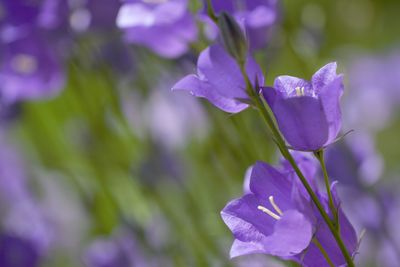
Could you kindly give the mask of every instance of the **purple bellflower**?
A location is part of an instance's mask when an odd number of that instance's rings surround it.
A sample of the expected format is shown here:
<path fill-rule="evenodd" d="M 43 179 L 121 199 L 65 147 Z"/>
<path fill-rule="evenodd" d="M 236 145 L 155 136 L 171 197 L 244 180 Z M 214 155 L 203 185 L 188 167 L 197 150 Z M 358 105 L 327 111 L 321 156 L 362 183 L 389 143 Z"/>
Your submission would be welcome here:
<path fill-rule="evenodd" d="M 224 221 L 236 237 L 231 249 L 231 257 L 259 253 L 277 256 L 285 260 L 293 260 L 307 267 L 314 267 L 329 266 L 320 250 L 311 240 L 316 239 L 326 251 L 335 266 L 345 266 L 345 261 L 329 229 L 317 211 L 313 207 L 309 197 L 301 187 L 299 180 L 290 166 L 284 162 L 282 169 L 276 169 L 263 162 L 257 162 L 252 168 L 250 179 L 250 190 L 241 198 L 231 201 L 223 210 L 221 214 Z M 338 208 L 341 233 L 342 238 L 351 255 L 355 253 L 357 246 L 357 237 L 353 227 L 341 209 L 335 188 L 332 188 L 336 207 Z M 301 155 L 294 155 L 305 175 L 316 175 L 316 168 L 311 167 L 313 161 Z M 322 194 L 317 191 L 317 195 L 329 214 L 328 201 L 326 194 Z"/>
<path fill-rule="evenodd" d="M 294 256 L 299 254 L 306 249 L 311 241 L 313 233 L 313 223 L 311 218 L 307 215 L 303 211 L 307 205 L 307 200 L 300 194 L 296 184 L 291 181 L 282 172 L 263 162 L 258 162 L 253 166 L 250 181 L 250 192 L 241 198 L 232 201 L 222 210 L 221 214 L 224 221 L 236 237 L 231 249 L 231 257 L 257 253 L 263 253 L 285 258 Z"/>
<path fill-rule="evenodd" d="M 168 1 L 162 0 L 127 0 L 120 9 L 117 18 L 117 26 L 124 31 L 124 37 L 127 42 L 144 46 L 150 49 L 159 55 L 168 58 L 176 58 L 186 53 L 189 48 L 189 43 L 193 42 L 197 36 L 197 29 L 194 20 L 187 7 L 189 1 L 185 0 L 172 0 Z"/>
<path fill-rule="evenodd" d="M 341 114 L 339 102 L 343 92 L 343 75 L 336 75 L 336 63 L 330 63 L 318 70 L 313 76 L 311 82 L 298 78 L 290 76 L 280 76 L 275 79 L 274 88 L 263 88 L 263 93 L 264 97 L 271 108 L 276 118 L 279 127 L 286 140 L 294 149 L 299 150 L 315 151 L 332 143 L 336 138 L 341 128 Z"/>
<path fill-rule="evenodd" d="M 275 25 L 278 19 L 278 0 L 235 0 L 231 1 L 221 0 L 212 0 L 211 2 L 215 11 L 217 14 L 224 11 L 232 14 L 240 25 L 245 29 L 247 37 L 248 38 L 251 50 L 263 48 L 268 41 L 271 33 L 272 26 Z M 205 14 L 208 12 L 204 11 L 202 15 L 205 17 L 206 25 L 206 34 L 210 39 L 214 39 L 217 37 L 218 29 Z M 207 8 L 205 4 L 205 11 Z"/>
<path fill-rule="evenodd" d="M 3 103 L 13 103 L 20 100 L 33 99 L 51 96 L 56 94 L 63 88 L 64 82 L 64 76 L 61 65 L 52 46 L 39 36 L 33 32 L 27 36 L 10 42 L 1 43 L 0 55 L 1 59 L 0 64 L 0 96 Z"/>
<path fill-rule="evenodd" d="M 247 108 L 248 104 L 242 101 L 250 99 L 246 92 L 246 85 L 239 66 L 231 56 L 219 45 L 214 45 L 205 49 L 199 56 L 197 64 L 197 75 L 193 74 L 186 76 L 173 86 L 172 90 L 185 90 L 189 91 L 195 96 L 205 98 L 214 105 L 226 112 L 235 113 L 239 112 Z M 246 64 L 247 73 L 250 79 L 255 82 L 257 77 L 261 85 L 264 80 L 261 70 L 253 58 L 248 57 Z"/>

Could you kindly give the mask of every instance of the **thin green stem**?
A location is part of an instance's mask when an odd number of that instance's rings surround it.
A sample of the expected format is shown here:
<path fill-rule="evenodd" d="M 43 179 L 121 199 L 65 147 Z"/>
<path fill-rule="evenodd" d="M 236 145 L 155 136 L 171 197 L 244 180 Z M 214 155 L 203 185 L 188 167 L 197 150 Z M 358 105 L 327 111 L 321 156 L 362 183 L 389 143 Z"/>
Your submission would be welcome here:
<path fill-rule="evenodd" d="M 270 112 L 267 109 L 267 108 L 262 101 L 258 93 L 253 87 L 248 77 L 243 65 L 241 65 L 241 71 L 245 80 L 246 84 L 246 89 L 248 93 L 254 104 L 264 119 L 268 127 L 274 138 L 274 140 L 283 156 L 287 160 L 288 160 L 297 175 L 316 206 L 319 212 L 331 231 L 343 255 L 347 263 L 348 267 L 355 267 L 352 258 L 346 248 L 338 230 L 333 224 L 320 201 L 305 177 L 298 166 L 293 157 L 289 151 L 283 138 L 279 130 L 275 124 Z"/>
<path fill-rule="evenodd" d="M 330 267 L 335 267 L 335 266 L 329 257 L 329 256 L 326 251 L 322 246 L 320 242 L 315 238 L 313 238 L 312 242 L 317 246 L 323 255 Z"/>
<path fill-rule="evenodd" d="M 338 214 L 337 210 L 334 204 L 332 193 L 330 188 L 330 184 L 329 177 L 324 159 L 324 150 L 320 150 L 315 152 L 314 154 L 318 160 L 320 164 L 323 173 L 325 185 L 329 200 L 329 206 L 334 217 L 334 224 L 339 230 Z"/>

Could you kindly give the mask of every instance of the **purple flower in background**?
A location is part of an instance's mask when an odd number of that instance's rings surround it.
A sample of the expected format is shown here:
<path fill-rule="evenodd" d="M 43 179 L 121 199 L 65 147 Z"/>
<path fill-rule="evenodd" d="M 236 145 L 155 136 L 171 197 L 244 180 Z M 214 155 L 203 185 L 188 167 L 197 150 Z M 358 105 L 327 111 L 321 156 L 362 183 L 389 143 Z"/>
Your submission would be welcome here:
<path fill-rule="evenodd" d="M 258 162 L 253 166 L 250 181 L 250 192 L 241 198 L 232 201 L 222 210 L 221 214 L 224 221 L 233 233 L 235 240 L 231 249 L 231 257 L 257 253 L 263 253 L 286 258 L 299 254 L 308 247 L 313 235 L 313 220 L 304 212 L 308 205 L 306 200 L 296 188 L 297 184 L 290 181 L 288 176 L 285 176 L 282 172 L 263 162 Z"/>
<path fill-rule="evenodd" d="M 59 61 L 52 46 L 39 36 L 40 35 L 34 31 L 30 35 L 10 42 L 0 44 L 0 59 L 0 97 L 3 103 L 12 103 L 21 100 L 32 99 L 52 96 L 56 94 L 63 88 L 64 82 L 64 75 Z"/>
<path fill-rule="evenodd" d="M 9 0 L 0 2 L 0 39 L 10 41 L 24 36 L 37 29 L 50 30 L 60 30 L 61 27 L 66 27 L 68 22 L 68 5 L 67 0 L 48 0 L 36 1 L 14 0 Z"/>
<path fill-rule="evenodd" d="M 204 50 L 199 56 L 197 64 L 197 75 L 192 74 L 185 77 L 173 86 L 173 90 L 185 90 L 189 91 L 195 96 L 205 98 L 219 108 L 227 112 L 236 113 L 245 109 L 249 106 L 241 100 L 249 99 L 246 90 L 246 85 L 238 64 L 235 61 L 220 45 L 213 45 Z M 264 79 L 260 68 L 252 58 L 248 57 L 246 64 L 247 73 L 250 79 L 255 82 L 257 76 L 260 85 Z"/>
<path fill-rule="evenodd" d="M 345 126 L 350 127 L 356 130 L 377 131 L 388 125 L 395 116 L 399 101 L 400 83 L 400 52 L 395 50 L 383 55 L 365 55 L 352 59 L 348 67 L 349 86 L 348 95 L 344 100 L 343 109 L 346 114 L 344 121 Z"/>
<path fill-rule="evenodd" d="M 251 50 L 264 48 L 269 39 L 273 25 L 275 25 L 278 19 L 278 0 L 234 0 L 230 1 L 222 0 L 212 0 L 211 2 L 217 14 L 223 11 L 227 12 L 233 15 L 239 24 L 244 27 L 249 41 Z M 207 11 L 206 3 L 203 14 L 205 18 L 206 23 L 206 34 L 210 39 L 214 39 L 217 37 L 218 29 L 206 15 Z"/>
<path fill-rule="evenodd" d="M 263 95 L 271 108 L 277 120 L 279 128 L 289 144 L 295 149 L 300 150 L 314 151 L 328 145 L 334 141 L 340 131 L 341 125 L 341 114 L 339 101 L 343 92 L 343 75 L 336 75 L 336 63 L 330 63 L 318 70 L 313 76 L 311 82 L 298 78 L 290 76 L 280 76 L 274 80 L 274 88 L 263 88 Z"/>
<path fill-rule="evenodd" d="M 70 18 L 70 22 L 71 26 L 75 31 L 82 32 L 88 30 L 110 30 L 117 29 L 115 22 L 117 17 L 118 11 L 121 6 L 121 2 L 118 0 L 78 0 L 74 6 Z"/>
<path fill-rule="evenodd" d="M 337 180 L 342 184 L 356 187 L 356 189 L 361 190 L 366 186 L 374 184 L 380 177 L 383 171 L 383 160 L 380 154 L 376 151 L 374 141 L 373 143 L 373 138 L 366 133 L 357 132 L 352 135 L 347 136 L 345 139 L 334 146 L 329 147 L 326 151 L 326 164 L 329 175 L 335 180 Z"/>
<path fill-rule="evenodd" d="M 1 233 L 0 236 L 0 266 L 5 267 L 34 267 L 39 266 L 39 253 L 36 248 L 34 243 L 27 239 L 22 238 L 17 236 L 5 233 Z"/>
<path fill-rule="evenodd" d="M 169 58 L 176 58 L 186 53 L 189 48 L 189 44 L 195 40 L 197 36 L 197 28 L 193 18 L 188 9 L 188 0 L 148 0 L 144 1 L 140 0 L 127 0 L 120 9 L 117 18 L 117 26 L 124 31 L 124 37 L 126 42 L 145 46 L 161 56 Z"/>

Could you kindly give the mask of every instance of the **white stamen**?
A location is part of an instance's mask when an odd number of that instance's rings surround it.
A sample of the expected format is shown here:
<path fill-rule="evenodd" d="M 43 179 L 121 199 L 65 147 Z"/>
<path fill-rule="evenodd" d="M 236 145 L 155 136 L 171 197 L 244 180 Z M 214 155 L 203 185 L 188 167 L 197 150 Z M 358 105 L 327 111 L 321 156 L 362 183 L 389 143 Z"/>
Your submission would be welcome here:
<path fill-rule="evenodd" d="M 260 205 L 257 208 L 263 212 L 267 214 L 273 218 L 277 220 L 281 219 L 281 217 L 270 210 Z"/>
<path fill-rule="evenodd" d="M 274 200 L 274 197 L 273 196 L 269 196 L 269 200 L 272 206 L 279 215 L 283 215 L 283 213 L 279 207 L 277 205 Z"/>
<path fill-rule="evenodd" d="M 304 96 L 305 94 L 305 88 L 303 87 L 296 87 L 295 89 L 297 97 L 298 96 Z"/>

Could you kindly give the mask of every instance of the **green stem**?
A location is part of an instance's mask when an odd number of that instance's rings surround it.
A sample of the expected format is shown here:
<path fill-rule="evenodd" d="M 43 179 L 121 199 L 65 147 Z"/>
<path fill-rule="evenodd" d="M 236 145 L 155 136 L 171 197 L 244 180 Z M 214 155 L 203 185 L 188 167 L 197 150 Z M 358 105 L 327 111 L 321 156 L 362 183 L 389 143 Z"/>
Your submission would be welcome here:
<path fill-rule="evenodd" d="M 313 238 L 312 242 L 317 246 L 323 255 L 330 267 L 335 267 L 335 266 L 329 257 L 329 256 L 326 251 L 322 246 L 320 242 L 315 238 Z"/>
<path fill-rule="evenodd" d="M 279 130 L 272 119 L 271 112 L 263 103 L 259 96 L 258 92 L 255 91 L 251 83 L 245 70 L 244 65 L 241 65 L 240 68 L 246 83 L 246 89 L 250 97 L 253 101 L 259 111 L 267 124 L 269 129 L 274 137 L 274 140 L 283 156 L 287 160 L 288 160 L 297 175 L 316 206 L 319 212 L 331 231 L 346 261 L 348 267 L 355 267 L 352 258 L 346 248 L 338 230 L 333 224 L 320 201 L 296 163 L 293 157 L 289 151 L 283 138 Z"/>
<path fill-rule="evenodd" d="M 338 214 L 337 210 L 334 204 L 332 193 L 330 187 L 329 177 L 324 159 L 324 150 L 319 150 L 314 153 L 320 164 L 323 173 L 325 185 L 329 200 L 329 206 L 334 217 L 334 224 L 339 230 Z"/>

